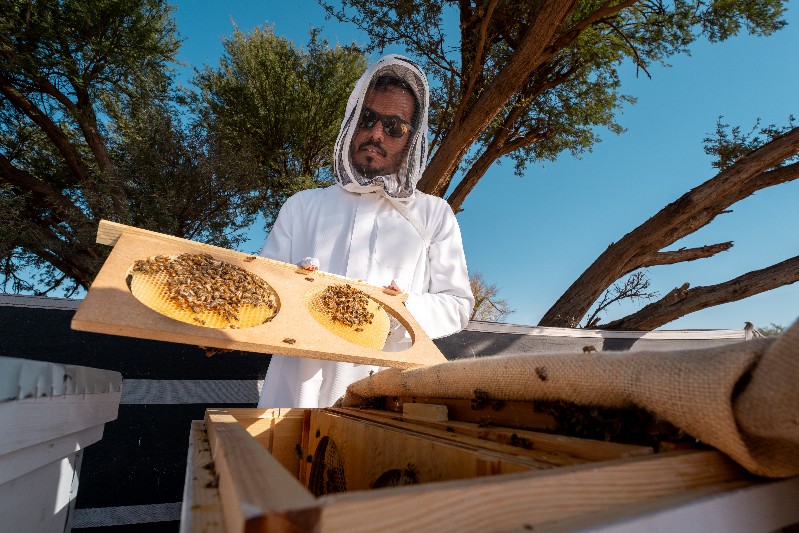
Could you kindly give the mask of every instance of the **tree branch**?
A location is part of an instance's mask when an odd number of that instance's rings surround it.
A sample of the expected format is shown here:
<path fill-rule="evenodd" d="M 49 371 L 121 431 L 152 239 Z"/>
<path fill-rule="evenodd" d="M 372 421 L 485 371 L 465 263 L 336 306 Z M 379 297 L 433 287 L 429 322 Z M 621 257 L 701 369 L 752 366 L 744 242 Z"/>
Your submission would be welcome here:
<path fill-rule="evenodd" d="M 44 132 L 60 153 L 69 169 L 87 190 L 94 190 L 89 174 L 81 158 L 61 129 L 55 124 L 32 102 L 24 95 L 17 90 L 4 75 L 0 74 L 0 91 L 16 109 L 29 118 Z"/>
<path fill-rule="evenodd" d="M 487 31 L 493 12 L 497 5 L 499 0 L 491 0 L 483 15 L 478 32 L 478 38 L 471 69 L 465 89 L 462 93 L 461 103 L 455 113 L 453 120 L 453 129 L 457 128 L 469 101 L 476 82 L 482 73 L 483 69 L 483 62 L 482 58 L 485 48 Z"/>
<path fill-rule="evenodd" d="M 581 318 L 607 287 L 624 274 L 641 267 L 659 251 L 707 224 L 731 205 L 760 189 L 799 178 L 799 163 L 777 168 L 772 168 L 799 152 L 799 128 L 795 128 L 740 159 L 730 167 L 665 207 L 655 215 L 606 249 L 567 290 L 541 319 L 539 326 L 563 326 Z"/>
<path fill-rule="evenodd" d="M 533 71 L 550 57 L 545 51 L 566 18 L 573 10 L 577 0 L 544 0 L 538 15 L 516 51 L 505 66 L 487 88 L 481 93 L 468 113 L 464 114 L 461 127 L 452 131 L 442 141 L 418 185 L 421 191 L 441 197 L 446 191 L 446 187 L 471 143 L 487 127 L 513 95 L 525 82 Z"/>
<path fill-rule="evenodd" d="M 687 283 L 673 290 L 663 298 L 644 307 L 637 312 L 621 319 L 599 326 L 602 329 L 641 330 L 649 331 L 690 313 L 721 304 L 740 300 L 759 293 L 795 283 L 799 280 L 799 255 L 790 259 L 763 269 L 750 272 L 726 282 L 710 286 L 702 286 L 689 289 Z"/>
<path fill-rule="evenodd" d="M 77 223 L 91 224 L 90 219 L 66 197 L 43 181 L 28 173 L 15 167 L 4 155 L 0 153 L 0 182 L 5 182 L 18 188 L 23 191 L 29 192 L 35 196 L 42 198 L 45 205 L 59 213 L 62 217 L 71 219 Z"/>
<path fill-rule="evenodd" d="M 646 258 L 641 258 L 642 263 L 642 267 L 646 267 L 672 264 L 706 258 L 728 250 L 733 247 L 733 241 L 687 249 L 685 247 L 675 251 L 657 252 Z"/>

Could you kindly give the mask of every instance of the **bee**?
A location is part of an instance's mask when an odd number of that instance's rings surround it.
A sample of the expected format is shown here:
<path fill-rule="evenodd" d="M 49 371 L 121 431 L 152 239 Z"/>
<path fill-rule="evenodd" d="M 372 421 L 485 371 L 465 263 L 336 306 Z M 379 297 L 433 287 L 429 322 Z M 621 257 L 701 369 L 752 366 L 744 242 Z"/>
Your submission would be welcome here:
<path fill-rule="evenodd" d="M 471 401 L 471 410 L 480 410 L 484 408 L 489 399 L 489 394 L 485 391 L 478 388 L 473 390 L 474 396 Z"/>
<path fill-rule="evenodd" d="M 312 277 L 305 277 L 305 280 L 311 282 L 315 281 L 314 280 L 314 278 Z"/>
<path fill-rule="evenodd" d="M 547 381 L 548 377 L 546 367 L 536 367 L 534 370 L 539 380 L 543 382 L 543 381 Z"/>
<path fill-rule="evenodd" d="M 586 353 L 597 352 L 597 350 L 594 346 L 588 345 L 582 348 L 583 353 Z"/>
<path fill-rule="evenodd" d="M 197 314 L 210 311 L 230 322 L 239 320 L 237 315 L 242 305 L 265 306 L 275 310 L 275 294 L 264 280 L 237 266 L 213 258 L 210 254 L 202 253 L 197 254 L 185 253 L 175 257 L 159 256 L 134 262 L 133 271 L 163 279 L 164 295 L 179 308 Z M 248 256 L 245 261 L 255 260 L 256 256 Z M 202 319 L 197 318 L 193 319 L 200 324 Z"/>
<path fill-rule="evenodd" d="M 251 262 L 255 260 L 257 258 L 254 256 L 249 256 L 243 259 L 245 260 L 243 261 L 247 262 Z"/>
<path fill-rule="evenodd" d="M 284 338 L 283 341 L 285 343 L 292 345 L 296 343 L 296 340 L 292 338 Z"/>

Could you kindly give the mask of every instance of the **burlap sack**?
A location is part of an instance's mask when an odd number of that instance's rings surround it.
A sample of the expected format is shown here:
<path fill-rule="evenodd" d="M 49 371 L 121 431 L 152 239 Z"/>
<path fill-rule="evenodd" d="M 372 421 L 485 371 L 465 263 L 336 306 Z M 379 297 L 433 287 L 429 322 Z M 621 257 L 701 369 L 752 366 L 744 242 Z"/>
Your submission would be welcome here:
<path fill-rule="evenodd" d="M 494 399 L 532 401 L 560 401 L 605 407 L 639 406 L 668 421 L 690 435 L 722 451 L 754 474 L 772 477 L 786 477 L 799 473 L 799 327 L 799 321 L 779 337 L 760 339 L 715 348 L 666 352 L 611 352 L 584 354 L 537 354 L 461 359 L 433 366 L 401 371 L 394 369 L 382 371 L 349 386 L 343 405 L 360 405 L 365 398 L 394 395 L 470 399 L 478 388 Z"/>

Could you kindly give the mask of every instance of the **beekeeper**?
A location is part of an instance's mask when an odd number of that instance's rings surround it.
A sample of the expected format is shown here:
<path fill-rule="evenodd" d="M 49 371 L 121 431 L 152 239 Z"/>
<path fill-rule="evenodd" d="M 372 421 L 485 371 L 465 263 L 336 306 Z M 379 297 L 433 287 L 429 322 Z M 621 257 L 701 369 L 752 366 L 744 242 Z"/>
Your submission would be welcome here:
<path fill-rule="evenodd" d="M 350 97 L 334 151 L 335 185 L 296 193 L 284 203 L 260 255 L 297 265 L 306 258 L 317 258 L 319 270 L 358 279 L 377 286 L 392 286 L 408 293 L 406 307 L 432 339 L 458 332 L 467 324 L 474 300 L 470 287 L 459 226 L 449 205 L 443 200 L 414 189 L 426 165 L 429 95 L 427 79 L 415 63 L 399 55 L 388 55 L 371 66 L 358 81 Z M 259 403 L 260 407 L 327 407 L 341 397 L 349 384 L 381 368 L 367 365 L 272 355 Z M 410 346 L 410 337 L 395 320 L 384 351 L 398 351 Z"/>

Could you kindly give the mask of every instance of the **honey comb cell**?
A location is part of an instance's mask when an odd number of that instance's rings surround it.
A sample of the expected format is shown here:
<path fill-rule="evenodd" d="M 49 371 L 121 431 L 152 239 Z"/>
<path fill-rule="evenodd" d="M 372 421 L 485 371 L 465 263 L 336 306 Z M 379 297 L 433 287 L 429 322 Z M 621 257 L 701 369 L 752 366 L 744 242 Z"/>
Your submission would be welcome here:
<path fill-rule="evenodd" d="M 206 253 L 186 253 L 176 256 L 159 256 L 135 261 L 130 271 L 130 290 L 137 299 L 152 309 L 170 318 L 198 326 L 220 329 L 224 328 L 237 329 L 256 326 L 271 320 L 278 310 L 276 293 L 264 280 L 242 268 L 217 259 Z"/>

